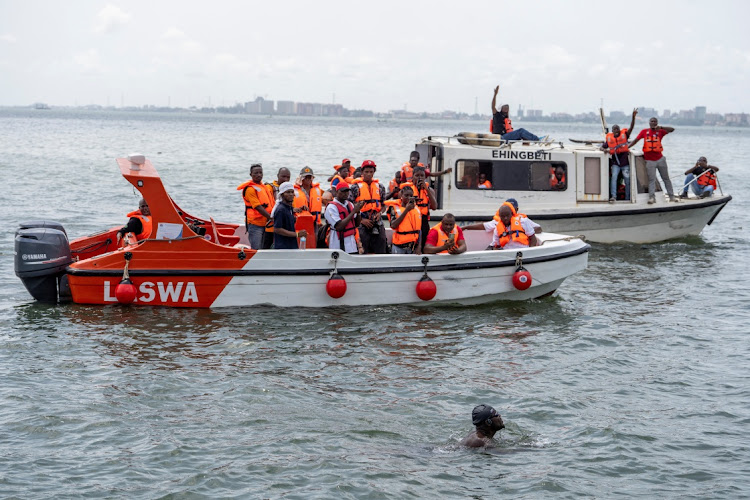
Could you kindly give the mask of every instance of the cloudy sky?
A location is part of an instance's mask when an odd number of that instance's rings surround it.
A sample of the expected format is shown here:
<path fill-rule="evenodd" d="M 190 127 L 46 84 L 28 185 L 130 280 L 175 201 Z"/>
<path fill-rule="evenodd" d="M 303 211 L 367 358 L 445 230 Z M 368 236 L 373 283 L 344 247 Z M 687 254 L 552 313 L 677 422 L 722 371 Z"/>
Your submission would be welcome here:
<path fill-rule="evenodd" d="M 602 2 L 580 0 L 507 2 L 503 0 L 447 2 L 439 1 L 225 1 L 128 0 L 94 1 L 0 0 L 0 106 L 28 105 L 38 101 L 56 105 L 109 104 L 175 106 L 231 105 L 261 96 L 275 100 L 339 103 L 351 109 L 430 111 L 453 110 L 488 113 L 493 87 L 500 84 L 500 101 L 551 112 L 578 112 L 598 109 L 602 98 L 606 108 L 628 111 L 637 105 L 676 110 L 705 105 L 710 112 L 750 112 L 750 31 L 748 25 L 750 2 L 713 0 Z"/>

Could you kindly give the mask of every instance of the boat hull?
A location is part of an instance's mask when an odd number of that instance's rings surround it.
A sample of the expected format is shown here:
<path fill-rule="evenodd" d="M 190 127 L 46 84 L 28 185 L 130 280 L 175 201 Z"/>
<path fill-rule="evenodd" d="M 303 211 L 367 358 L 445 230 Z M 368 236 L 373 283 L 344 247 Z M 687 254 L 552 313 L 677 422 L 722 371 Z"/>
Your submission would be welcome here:
<path fill-rule="evenodd" d="M 582 207 L 574 211 L 562 210 L 551 212 L 527 213 L 528 217 L 541 225 L 544 231 L 583 236 L 587 241 L 608 244 L 625 242 L 630 243 L 645 244 L 698 235 L 718 214 L 731 199 L 731 195 L 701 200 L 689 200 L 678 203 L 662 202 L 655 205 L 619 204 L 596 208 Z M 467 214 L 458 212 L 455 218 L 463 225 L 490 219 L 484 214 Z"/>
<path fill-rule="evenodd" d="M 516 290 L 511 281 L 516 269 L 516 250 L 468 252 L 460 255 L 350 255 L 330 249 L 249 251 L 247 260 L 241 268 L 226 266 L 222 269 L 161 270 L 156 268 L 139 268 L 137 262 L 155 263 L 159 259 L 134 253 L 129 270 L 130 277 L 137 290 L 135 305 L 186 307 L 239 307 L 263 305 L 305 307 L 362 306 L 392 304 L 428 305 L 437 304 L 471 305 L 503 300 L 527 300 L 551 294 L 570 275 L 586 268 L 589 246 L 581 240 L 548 233 L 546 244 L 539 247 L 523 249 L 523 265 L 532 274 L 532 286 L 526 290 Z M 115 289 L 122 273 L 121 269 L 89 269 L 70 269 L 68 277 L 74 302 L 90 304 L 117 304 Z M 426 273 L 436 283 L 437 293 L 433 299 L 425 302 L 418 297 L 416 287 L 425 270 L 424 257 L 427 257 Z M 326 284 L 334 268 L 346 280 L 347 290 L 343 297 L 335 299 L 326 294 Z"/>

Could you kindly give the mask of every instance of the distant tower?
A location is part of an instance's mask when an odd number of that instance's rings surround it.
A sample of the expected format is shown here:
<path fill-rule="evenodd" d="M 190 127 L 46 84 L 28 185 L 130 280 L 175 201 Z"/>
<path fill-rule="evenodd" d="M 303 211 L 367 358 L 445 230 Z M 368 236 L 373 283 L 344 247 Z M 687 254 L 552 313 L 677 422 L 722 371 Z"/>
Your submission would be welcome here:
<path fill-rule="evenodd" d="M 475 108 L 474 113 L 475 115 L 478 114 L 478 97 L 475 97 Z"/>

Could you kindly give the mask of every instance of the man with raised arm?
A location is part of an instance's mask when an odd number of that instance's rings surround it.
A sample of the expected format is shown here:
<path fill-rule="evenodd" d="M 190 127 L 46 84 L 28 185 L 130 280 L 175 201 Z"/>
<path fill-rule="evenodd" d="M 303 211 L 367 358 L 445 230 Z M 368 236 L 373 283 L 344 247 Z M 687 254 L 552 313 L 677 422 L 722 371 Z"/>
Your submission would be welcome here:
<path fill-rule="evenodd" d="M 501 135 L 503 140 L 528 140 L 533 141 L 546 140 L 547 136 L 541 139 L 537 136 L 529 132 L 525 128 L 513 129 L 511 121 L 509 117 L 509 104 L 503 104 L 498 112 L 496 105 L 497 96 L 499 89 L 499 85 L 495 87 L 492 102 L 492 111 L 493 115 L 492 128 L 492 133 Z"/>
<path fill-rule="evenodd" d="M 672 184 L 669 176 L 666 158 L 662 154 L 663 148 L 661 140 L 666 135 L 674 131 L 674 127 L 663 127 L 658 125 L 658 120 L 655 116 L 649 119 L 649 129 L 643 129 L 633 141 L 628 144 L 628 147 L 632 147 L 642 139 L 644 139 L 643 151 L 643 155 L 646 165 L 649 183 L 648 188 L 649 196 L 648 203 L 652 204 L 656 202 L 655 195 L 656 171 L 658 171 L 666 188 L 670 201 L 679 201 L 674 195 Z"/>

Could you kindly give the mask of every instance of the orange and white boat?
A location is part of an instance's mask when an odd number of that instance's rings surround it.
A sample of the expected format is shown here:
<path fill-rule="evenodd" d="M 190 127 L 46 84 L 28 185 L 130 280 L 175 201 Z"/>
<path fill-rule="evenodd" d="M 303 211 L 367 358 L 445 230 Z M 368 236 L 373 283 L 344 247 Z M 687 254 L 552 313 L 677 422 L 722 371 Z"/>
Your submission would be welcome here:
<path fill-rule="evenodd" d="M 501 300 L 524 300 L 549 295 L 569 276 L 586 268 L 589 246 L 579 238 L 546 233 L 542 235 L 543 245 L 522 250 L 471 250 L 459 255 L 351 255 L 332 249 L 282 250 L 258 250 L 248 247 L 244 226 L 196 218 L 181 210 L 168 195 L 156 170 L 150 161 L 139 154 L 117 160 L 121 173 L 141 194 L 148 204 L 153 222 L 151 236 L 119 248 L 116 242 L 117 227 L 69 242 L 63 226 L 54 222 L 38 221 L 22 225 L 16 232 L 15 251 L 16 273 L 36 300 L 54 302 L 69 299 L 78 304 L 106 304 L 129 303 L 138 306 L 209 307 L 246 306 L 265 304 L 300 307 L 353 306 L 380 304 L 475 304 Z"/>

